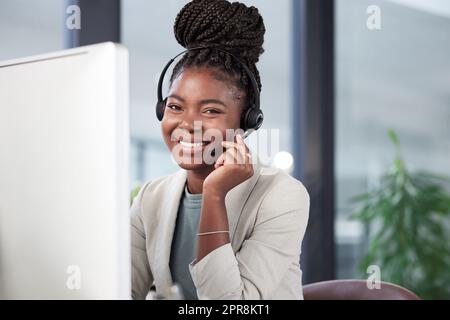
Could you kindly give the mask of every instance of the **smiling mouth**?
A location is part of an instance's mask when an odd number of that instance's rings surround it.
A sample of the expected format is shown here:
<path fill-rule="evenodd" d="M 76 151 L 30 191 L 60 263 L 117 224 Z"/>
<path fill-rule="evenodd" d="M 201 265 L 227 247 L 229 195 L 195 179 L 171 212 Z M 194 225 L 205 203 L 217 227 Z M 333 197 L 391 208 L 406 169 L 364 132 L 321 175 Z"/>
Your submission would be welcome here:
<path fill-rule="evenodd" d="M 179 139 L 178 143 L 184 151 L 185 152 L 191 153 L 202 152 L 205 147 L 206 146 L 211 143 L 211 141 L 191 142 L 180 140 Z"/>
<path fill-rule="evenodd" d="M 190 143 L 192 142 L 179 141 L 179 142 L 183 147 L 190 148 L 196 148 L 204 146 L 210 142 L 200 142 Z"/>

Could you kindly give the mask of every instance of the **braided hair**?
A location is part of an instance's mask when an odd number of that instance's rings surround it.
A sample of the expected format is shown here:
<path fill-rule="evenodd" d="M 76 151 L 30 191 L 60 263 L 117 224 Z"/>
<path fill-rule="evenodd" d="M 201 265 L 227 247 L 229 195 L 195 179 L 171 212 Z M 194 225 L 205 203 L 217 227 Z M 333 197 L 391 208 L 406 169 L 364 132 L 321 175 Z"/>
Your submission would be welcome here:
<path fill-rule="evenodd" d="M 230 82 L 245 93 L 247 99 L 254 102 L 254 95 L 250 79 L 241 64 L 229 54 L 214 49 L 215 47 L 226 51 L 234 55 L 251 70 L 256 80 L 260 91 L 262 87 L 258 70 L 256 66 L 260 56 L 264 51 L 263 47 L 265 28 L 263 19 L 255 6 L 248 7 L 244 4 L 237 2 L 230 3 L 226 0 L 193 0 L 184 6 L 176 17 L 174 25 L 174 32 L 177 42 L 185 48 L 190 49 L 197 47 L 209 47 L 188 51 L 175 66 L 170 81 L 170 85 L 184 69 L 191 67 L 204 67 L 217 69 Z"/>

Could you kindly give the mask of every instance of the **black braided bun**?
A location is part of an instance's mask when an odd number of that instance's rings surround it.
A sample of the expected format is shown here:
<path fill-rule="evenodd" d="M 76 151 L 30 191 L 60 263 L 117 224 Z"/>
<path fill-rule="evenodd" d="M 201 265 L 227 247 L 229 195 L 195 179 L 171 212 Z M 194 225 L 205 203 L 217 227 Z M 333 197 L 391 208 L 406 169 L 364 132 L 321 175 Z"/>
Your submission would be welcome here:
<path fill-rule="evenodd" d="M 243 67 L 230 55 L 213 49 L 216 47 L 231 53 L 235 56 L 249 68 L 255 77 L 260 91 L 262 87 L 258 70 L 256 64 L 264 50 L 262 46 L 264 41 L 265 28 L 263 19 L 255 6 L 248 7 L 244 4 L 237 2 L 231 3 L 225 0 L 193 0 L 184 6 L 178 14 L 174 24 L 175 37 L 179 44 L 188 49 L 206 46 L 210 48 L 188 51 L 175 66 L 171 79 L 171 83 L 183 69 L 190 67 L 212 67 L 220 71 L 235 85 L 246 93 L 248 99 L 253 99 L 253 92 L 250 81 Z"/>

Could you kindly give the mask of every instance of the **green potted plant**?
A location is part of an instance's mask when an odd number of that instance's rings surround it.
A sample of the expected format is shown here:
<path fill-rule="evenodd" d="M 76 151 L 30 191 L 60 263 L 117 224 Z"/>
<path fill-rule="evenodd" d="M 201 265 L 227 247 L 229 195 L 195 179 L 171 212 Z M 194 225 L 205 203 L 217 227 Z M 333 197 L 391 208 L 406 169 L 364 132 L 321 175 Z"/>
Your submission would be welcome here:
<path fill-rule="evenodd" d="M 361 206 L 356 212 L 352 214 L 352 218 L 362 221 L 368 230 L 369 243 L 368 254 L 361 260 L 360 269 L 366 275 L 368 265 L 378 265 L 381 270 L 381 280 L 398 284 L 411 290 L 424 299 L 450 299 L 450 293 L 450 195 L 443 185 L 450 182 L 449 178 L 426 172 L 410 172 L 407 168 L 401 154 L 399 141 L 395 132 L 389 129 L 389 137 L 395 147 L 396 155 L 392 166 L 381 178 L 379 187 L 352 199 Z"/>
<path fill-rule="evenodd" d="M 133 200 L 138 194 L 140 190 L 141 186 L 139 185 L 136 186 L 131 190 L 130 195 L 130 207 L 132 204 Z"/>

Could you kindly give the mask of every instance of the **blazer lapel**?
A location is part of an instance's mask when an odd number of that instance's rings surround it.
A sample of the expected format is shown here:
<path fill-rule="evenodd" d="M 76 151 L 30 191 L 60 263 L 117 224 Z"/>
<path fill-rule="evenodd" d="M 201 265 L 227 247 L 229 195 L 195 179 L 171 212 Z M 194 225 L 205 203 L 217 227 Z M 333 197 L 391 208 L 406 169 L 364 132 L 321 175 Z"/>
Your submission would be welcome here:
<path fill-rule="evenodd" d="M 254 173 L 252 177 L 230 190 L 227 194 L 225 199 L 225 203 L 227 211 L 229 225 L 230 235 L 230 240 L 233 248 L 237 246 L 233 243 L 235 231 L 244 206 L 260 175 L 261 166 L 257 158 L 256 161 L 253 165 Z"/>
<path fill-rule="evenodd" d="M 165 188 L 162 199 L 155 199 L 156 201 L 161 203 L 157 214 L 160 218 L 160 225 L 157 226 L 157 234 L 158 232 L 157 242 L 155 248 L 155 271 L 154 275 L 155 285 L 158 293 L 165 295 L 167 295 L 169 290 L 172 285 L 172 279 L 169 265 L 171 248 L 177 214 L 182 195 L 183 195 L 187 174 L 185 170 L 179 170 L 173 177 L 169 184 L 169 188 Z"/>

